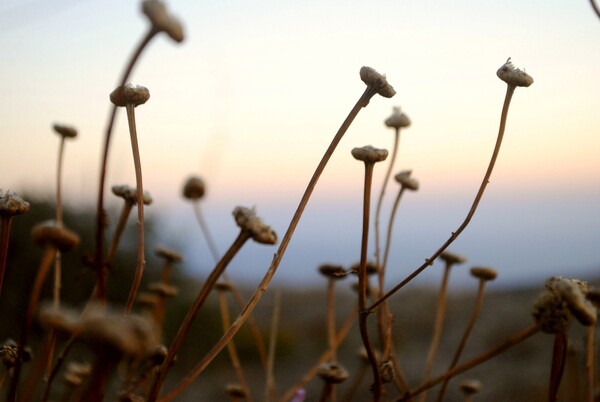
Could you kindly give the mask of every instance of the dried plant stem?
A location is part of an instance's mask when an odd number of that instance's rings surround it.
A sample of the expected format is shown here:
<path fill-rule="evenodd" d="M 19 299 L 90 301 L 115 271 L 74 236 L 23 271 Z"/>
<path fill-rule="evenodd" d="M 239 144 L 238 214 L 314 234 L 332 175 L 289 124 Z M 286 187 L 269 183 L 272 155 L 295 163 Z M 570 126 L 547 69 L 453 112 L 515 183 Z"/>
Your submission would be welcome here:
<path fill-rule="evenodd" d="M 587 327 L 586 343 L 587 342 L 586 366 L 587 388 L 587 402 L 594 402 L 595 384 L 595 335 L 596 331 L 595 329 L 595 325 L 591 325 Z"/>
<path fill-rule="evenodd" d="M 516 87 L 513 85 L 508 85 L 501 115 L 499 130 L 496 143 L 488 167 L 475 198 L 471 207 L 466 217 L 461 225 L 454 231 L 446 242 L 418 268 L 369 307 L 368 312 L 372 311 L 391 296 L 421 273 L 424 269 L 433 264 L 436 258 L 452 244 L 464 230 L 471 220 L 477 208 L 485 190 L 488 184 L 499 153 L 502 141 L 504 135 L 507 117 L 511 99 Z"/>
<path fill-rule="evenodd" d="M 98 290 L 93 294 L 102 302 L 106 302 L 106 270 L 104 258 L 104 232 L 105 228 L 104 193 L 107 171 L 108 155 L 117 109 L 116 105 L 112 105 L 105 134 L 100 171 L 99 187 L 97 203 L 96 220 L 96 231 L 95 268 L 97 272 L 98 280 Z M 153 27 L 143 38 L 135 50 L 120 79 L 119 86 L 125 85 L 134 67 L 142 52 L 151 40 L 158 32 Z"/>
<path fill-rule="evenodd" d="M 469 336 L 473 328 L 483 303 L 484 293 L 486 281 L 484 280 L 480 280 L 475 305 L 469 321 L 466 327 L 450 365 L 448 371 L 452 370 L 456 366 L 465 347 Z M 439 402 L 443 401 L 445 392 L 450 379 L 446 379 L 442 385 L 437 400 Z"/>
<path fill-rule="evenodd" d="M 161 387 L 166 377 L 168 371 L 188 332 L 195 317 L 219 278 L 233 258 L 251 236 L 250 232 L 242 229 L 233 243 L 215 267 L 207 279 L 187 313 L 177 333 L 170 346 L 166 357 L 158 372 L 149 394 L 148 401 L 156 400 Z"/>
<path fill-rule="evenodd" d="M 52 383 L 54 379 L 58 373 L 66 357 L 74 343 L 76 339 L 76 334 L 71 335 L 71 336 L 63 347 L 63 349 L 58 356 L 53 368 L 49 375 L 47 380 L 45 384 L 42 398 L 41 402 L 46 402 L 48 399 Z"/>
<path fill-rule="evenodd" d="M 334 389 L 334 384 L 328 382 L 324 382 L 320 398 L 319 397 L 319 402 L 324 402 L 331 401 L 333 389 Z"/>
<path fill-rule="evenodd" d="M 145 261 L 144 226 L 144 207 L 142 171 L 136 128 L 134 106 L 133 104 L 128 104 L 126 108 L 128 120 L 135 169 L 137 193 L 137 210 L 138 214 L 137 229 L 137 259 L 134 277 L 127 303 L 124 310 L 124 314 L 129 314 L 131 311 L 139 290 L 143 274 Z"/>
<path fill-rule="evenodd" d="M 227 345 L 228 353 L 238 381 L 245 393 L 246 397 L 246 401 L 251 402 L 252 399 L 248 385 L 237 350 L 233 341 Z M 230 316 L 226 298 L 226 293 L 223 291 L 218 291 L 219 305 L 222 321 L 223 330 L 226 331 L 230 325 Z"/>
<path fill-rule="evenodd" d="M 354 377 L 354 381 L 352 383 L 350 387 L 344 394 L 342 398 L 343 401 L 348 402 L 352 400 L 357 392 L 368 371 L 370 367 L 369 362 L 364 362 L 366 363 L 361 364 L 356 373 Z"/>
<path fill-rule="evenodd" d="M 335 279 L 330 278 L 328 279 L 327 294 L 327 332 L 328 346 L 331 350 L 331 360 L 335 362 L 337 359 L 337 349 L 335 340 L 336 336 L 335 311 Z"/>
<path fill-rule="evenodd" d="M 219 253 L 216 244 L 210 231 L 207 223 L 203 216 L 200 206 L 200 202 L 194 202 L 193 205 L 194 210 L 197 221 L 198 222 L 207 244 L 210 252 L 215 262 L 219 260 Z"/>
<path fill-rule="evenodd" d="M 38 305 L 44 281 L 55 259 L 57 251 L 54 247 L 45 247 L 40 265 L 30 293 L 29 303 L 25 313 L 22 331 L 18 348 L 18 353 L 15 365 L 13 369 L 13 374 L 7 399 L 8 402 L 13 402 L 16 400 L 17 390 L 22 364 L 22 358 L 26 344 L 28 344 L 31 327 Z"/>
<path fill-rule="evenodd" d="M 396 402 L 403 402 L 448 379 L 449 379 L 469 370 L 474 367 L 491 359 L 532 336 L 540 331 L 540 327 L 534 323 L 510 337 L 503 343 L 487 351 L 467 362 L 454 368 L 439 376 L 434 378 L 412 390 L 404 396 L 396 400 Z"/>
<path fill-rule="evenodd" d="M 253 295 L 225 335 L 218 341 L 208 353 L 182 381 L 170 392 L 162 398 L 161 402 L 172 400 L 196 378 L 220 352 L 246 321 L 266 291 L 281 261 L 313 191 L 328 161 L 347 130 L 362 108 L 367 106 L 370 100 L 376 93 L 375 89 L 368 86 L 348 115 L 334 137 L 316 169 L 302 197 L 295 213 L 274 257 L 270 266 Z"/>
<path fill-rule="evenodd" d="M 5 272 L 8 252 L 8 248 L 11 228 L 12 224 L 12 216 L 1 216 L 0 219 L 0 296 L 2 293 L 3 281 Z"/>
<path fill-rule="evenodd" d="M 108 255 L 106 261 L 107 266 L 111 268 L 122 234 L 123 234 L 131 211 L 133 207 L 133 203 L 126 200 L 123 205 L 119 219 L 109 248 Z"/>
<path fill-rule="evenodd" d="M 275 294 L 274 301 L 274 305 L 272 314 L 270 334 L 270 338 L 268 358 L 268 363 L 266 372 L 265 399 L 273 402 L 277 401 L 276 384 L 274 374 L 274 370 L 275 356 L 279 326 L 281 301 L 281 295 L 279 289 Z"/>
<path fill-rule="evenodd" d="M 378 363 L 369 338 L 367 320 L 369 312 L 366 309 L 367 287 L 367 274 L 366 270 L 367 260 L 368 239 L 370 210 L 370 202 L 372 178 L 374 167 L 374 163 L 365 163 L 365 171 L 363 201 L 363 220 L 359 277 L 359 299 L 358 303 L 359 317 L 359 327 L 362 340 L 373 372 L 374 382 L 372 389 L 374 402 L 378 402 L 381 398 L 382 386 L 382 382 L 379 371 Z"/>
<path fill-rule="evenodd" d="M 452 265 L 450 263 L 446 263 L 444 270 L 442 282 L 439 293 L 438 300 L 438 305 L 435 320 L 432 339 L 427 357 L 425 369 L 423 377 L 423 382 L 426 382 L 429 378 L 433 365 L 434 360 L 440 343 L 445 316 L 446 307 L 447 289 L 448 281 Z M 425 402 L 426 398 L 427 392 L 423 392 L 420 397 L 420 402 Z"/>
<path fill-rule="evenodd" d="M 554 340 L 552 360 L 549 384 L 548 402 L 556 402 L 558 392 L 562 378 L 564 372 L 567 354 L 568 342 L 566 331 L 559 331 L 554 335 Z"/>
<path fill-rule="evenodd" d="M 599 8 L 595 1 L 596 0 L 590 0 L 590 4 L 591 4 L 593 10 L 598 17 L 599 19 L 600 17 L 600 6 Z"/>
<path fill-rule="evenodd" d="M 318 360 L 302 378 L 280 398 L 279 402 L 286 402 L 293 398 L 296 392 L 311 380 L 316 374 L 318 366 L 331 358 L 331 350 L 329 347 L 319 358 Z M 343 342 L 351 329 L 357 316 L 356 310 L 351 310 L 337 333 L 335 342 L 336 348 Z"/>

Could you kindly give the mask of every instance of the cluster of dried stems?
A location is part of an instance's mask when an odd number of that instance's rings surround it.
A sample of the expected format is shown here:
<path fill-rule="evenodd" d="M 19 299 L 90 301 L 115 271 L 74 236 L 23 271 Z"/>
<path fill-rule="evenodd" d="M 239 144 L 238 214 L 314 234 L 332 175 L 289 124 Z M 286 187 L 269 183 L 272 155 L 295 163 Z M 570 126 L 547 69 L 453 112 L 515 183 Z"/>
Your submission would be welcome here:
<path fill-rule="evenodd" d="M 101 161 L 95 232 L 95 253 L 89 264 L 97 275 L 96 285 L 86 305 L 78 311 L 61 306 L 61 255 L 77 247 L 80 237 L 63 225 L 61 188 L 62 164 L 65 141 L 77 136 L 77 129 L 55 124 L 54 129 L 60 136 L 56 183 L 56 219 L 35 226 L 31 236 L 45 250 L 29 295 L 17 342 L 7 341 L 0 350 L 5 368 L 0 375 L 0 387 L 6 394 L 6 401 L 49 400 L 58 373 L 64 376 L 61 399 L 65 401 L 105 401 L 109 380 L 119 364 L 124 373 L 116 398 L 122 401 L 173 401 L 198 377 L 223 349 L 227 349 L 238 382 L 225 386 L 230 400 L 253 401 L 254 397 L 232 338 L 246 324 L 250 329 L 265 372 L 264 400 L 301 402 L 307 398 L 304 386 L 318 376 L 323 383 L 319 401 L 353 400 L 361 384 L 367 382 L 373 400 L 425 401 L 429 390 L 436 387 L 436 401 L 442 401 L 452 378 L 490 359 L 539 332 L 552 333 L 555 338 L 548 390 L 548 401 L 555 401 L 565 366 L 569 324 L 573 317 L 587 328 L 586 395 L 588 402 L 595 400 L 594 344 L 599 292 L 582 281 L 558 277 L 551 278 L 533 308 L 534 323 L 468 361 L 461 361 L 461 356 L 482 307 L 486 284 L 496 278 L 496 270 L 486 267 L 472 267 L 471 273 L 479 285 L 472 313 L 451 361 L 444 372 L 433 375 L 434 360 L 442 339 L 449 279 L 453 267 L 467 260 L 447 250 L 471 221 L 489 182 L 503 139 L 510 102 L 517 87 L 529 87 L 534 79 L 507 61 L 496 73 L 507 86 L 496 143 L 479 188 L 464 220 L 441 246 L 403 280 L 387 289 L 385 281 L 396 210 L 405 191 L 417 191 L 420 185 L 408 169 L 393 176 L 399 187 L 390 213 L 385 238 L 380 227 L 383 202 L 398 150 L 401 130 L 411 125 L 410 119 L 396 107 L 384 124 L 395 132 L 392 153 L 369 145 L 352 149 L 352 157 L 364 163 L 362 244 L 359 263 L 347 269 L 335 264 L 323 264 L 318 270 L 327 280 L 327 346 L 306 374 L 286 392 L 278 392 L 273 370 L 279 317 L 279 296 L 276 300 L 268 346 L 252 315 L 274 276 L 314 189 L 331 156 L 354 119 L 376 94 L 389 99 L 396 93 L 384 76 L 367 66 L 360 69 L 360 77 L 367 86 L 333 138 L 310 180 L 269 267 L 249 300 L 245 300 L 224 270 L 248 240 L 267 245 L 277 244 L 278 238 L 274 231 L 259 218 L 253 209 L 238 207 L 232 213 L 240 231 L 223 255 L 219 252 L 200 208 L 205 194 L 205 182 L 195 175 L 185 182 L 183 194 L 191 203 L 215 264 L 172 339 L 164 339 L 163 329 L 167 299 L 178 295 L 171 281 L 171 270 L 183 257 L 167 247 L 157 246 L 154 252 L 164 260 L 161 281 L 150 284 L 148 293 L 139 293 L 145 266 L 144 207 L 153 201 L 144 188 L 134 109 L 149 100 L 150 93 L 145 87 L 128 83 L 132 71 L 141 54 L 156 35 L 163 32 L 179 43 L 184 37 L 182 26 L 158 0 L 145 0 L 141 7 L 150 22 L 150 28 L 134 52 L 110 98 L 113 105 L 109 115 Z M 421 383 L 408 384 L 395 343 L 394 317 L 387 300 L 440 258 L 445 264 L 430 344 Z M 109 147 L 118 106 L 125 108 L 128 119 L 136 181 L 135 186 L 119 185 L 111 187 L 114 195 L 123 199 L 124 204 L 108 249 L 105 244 L 106 221 L 104 194 Z M 195 318 L 214 288 L 217 292 L 223 329 L 223 336 L 172 389 L 164 389 L 163 385 Z M 107 296 L 111 267 L 130 214 L 134 207 L 137 211 L 137 262 L 129 296 L 121 312 L 117 312 Z M 29 204 L 13 192 L 0 192 L 0 297 L 13 216 L 28 212 Z M 337 349 L 347 337 L 356 319 L 363 346 L 362 354 L 364 363 L 341 394 L 340 384 L 352 377 L 338 359 Z M 352 275 L 358 276 L 356 306 L 340 326 L 336 321 L 336 282 Z M 373 173 L 375 164 L 387 160 L 387 168 L 374 213 L 375 261 L 368 261 Z M 35 315 L 46 329 L 46 339 L 32 362 L 28 344 Z M 89 344 L 95 355 L 93 363 L 82 363 L 68 360 L 72 345 L 78 342 Z M 53 304 L 40 308 L 41 286 L 53 267 L 54 279 Z M 460 384 L 466 401 L 472 400 L 481 387 L 479 380 L 469 380 Z M 228 294 L 239 308 L 238 316 L 232 321 Z M 65 340 L 60 351 L 56 350 L 58 334 Z M 23 365 L 31 364 L 27 379 L 23 379 Z"/>

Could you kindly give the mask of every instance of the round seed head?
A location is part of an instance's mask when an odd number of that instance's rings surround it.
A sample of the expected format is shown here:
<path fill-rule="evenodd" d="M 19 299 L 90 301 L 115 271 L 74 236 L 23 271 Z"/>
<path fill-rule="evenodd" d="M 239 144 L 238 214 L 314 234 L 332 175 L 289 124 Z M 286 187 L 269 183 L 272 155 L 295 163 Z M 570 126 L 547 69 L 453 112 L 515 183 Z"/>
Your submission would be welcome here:
<path fill-rule="evenodd" d="M 316 374 L 326 382 L 332 384 L 338 384 L 346 380 L 349 375 L 347 371 L 340 363 L 331 362 L 327 362 L 318 366 L 317 369 Z"/>
<path fill-rule="evenodd" d="M 565 331 L 568 327 L 571 321 L 571 315 L 566 301 L 559 295 L 551 291 L 547 290 L 540 294 L 534 304 L 532 314 L 535 320 L 538 324 L 543 332 L 550 334 Z"/>
<path fill-rule="evenodd" d="M 111 187 L 113 194 L 119 197 L 124 199 L 125 201 L 135 205 L 137 204 L 137 189 L 127 185 L 115 185 Z M 146 191 L 144 191 L 143 196 L 143 201 L 144 205 L 150 205 L 153 200 L 150 194 Z"/>
<path fill-rule="evenodd" d="M 32 230 L 31 234 L 35 242 L 44 247 L 54 247 L 62 252 L 66 252 L 78 246 L 80 241 L 79 236 L 75 233 L 58 224 L 53 220 L 48 220 L 36 225 Z"/>
<path fill-rule="evenodd" d="M 369 145 L 361 147 L 352 149 L 351 153 L 354 158 L 365 163 L 369 164 L 373 164 L 377 162 L 384 161 L 388 155 L 388 151 L 385 149 L 379 149 Z"/>
<path fill-rule="evenodd" d="M 11 340 L 7 340 L 4 345 L 0 345 L 0 358 L 6 369 L 12 368 L 16 364 L 18 356 L 18 347 L 16 343 Z"/>
<path fill-rule="evenodd" d="M 515 67 L 512 63 L 509 57 L 505 64 L 500 67 L 497 71 L 497 76 L 509 85 L 524 87 L 529 87 L 534 81 L 532 77 L 525 72 Z"/>
<path fill-rule="evenodd" d="M 246 397 L 246 393 L 244 389 L 240 384 L 234 383 L 230 383 L 225 385 L 225 392 L 230 396 L 236 398 L 244 398 Z"/>
<path fill-rule="evenodd" d="M 149 19 L 153 27 L 157 31 L 167 33 L 172 39 L 178 43 L 182 42 L 184 38 L 183 28 L 180 22 L 168 12 L 164 3 L 158 0 L 145 0 L 142 4 L 142 11 Z"/>
<path fill-rule="evenodd" d="M 155 247 L 154 251 L 157 256 L 166 260 L 170 262 L 180 262 L 183 260 L 183 256 L 174 250 L 168 247 L 161 245 L 159 245 Z"/>
<path fill-rule="evenodd" d="M 387 81 L 386 77 L 378 72 L 374 69 L 370 67 L 365 66 L 360 69 L 360 77 L 363 82 L 368 86 L 373 88 L 378 94 L 384 97 L 389 98 L 393 97 L 397 93 L 394 89 Z"/>
<path fill-rule="evenodd" d="M 492 281 L 497 278 L 497 273 L 494 269 L 487 267 L 473 267 L 470 271 L 471 275 L 474 277 L 484 281 Z"/>
<path fill-rule="evenodd" d="M 10 216 L 14 216 L 18 215 L 23 214 L 29 211 L 30 207 L 29 203 L 20 198 L 16 193 L 9 191 L 3 192 L 5 191 L 0 190 L 0 217 Z"/>
<path fill-rule="evenodd" d="M 73 127 L 65 125 L 59 124 L 54 124 L 53 127 L 54 131 L 58 134 L 65 138 L 75 138 L 78 134 L 77 130 Z"/>
<path fill-rule="evenodd" d="M 148 285 L 148 289 L 161 297 L 170 298 L 176 296 L 178 292 L 177 288 L 173 287 L 162 282 L 153 282 Z"/>
<path fill-rule="evenodd" d="M 548 279 L 545 283 L 545 288 L 551 291 L 560 293 L 559 288 L 559 283 L 566 281 L 571 282 L 579 287 L 581 291 L 584 295 L 588 293 L 588 282 L 579 279 L 573 278 L 567 278 L 563 276 L 553 276 Z"/>
<path fill-rule="evenodd" d="M 440 259 L 442 259 L 446 264 L 450 265 L 461 264 L 467 261 L 466 257 L 461 256 L 447 251 L 445 251 L 440 254 Z"/>
<path fill-rule="evenodd" d="M 412 170 L 404 170 L 395 175 L 394 178 L 402 187 L 412 191 L 417 191 L 419 188 L 419 182 L 415 179 L 411 177 Z"/>
<path fill-rule="evenodd" d="M 112 103 L 116 106 L 121 107 L 125 107 L 129 105 L 138 106 L 142 104 L 146 103 L 150 96 L 150 94 L 147 88 L 139 85 L 129 83 L 122 86 L 117 87 L 110 95 L 110 99 Z"/>
<path fill-rule="evenodd" d="M 401 112 L 400 107 L 393 107 L 392 115 L 387 118 L 384 122 L 387 127 L 398 129 L 410 126 L 411 122 L 409 118 L 405 113 Z"/>
<path fill-rule="evenodd" d="M 379 270 L 377 265 L 375 262 L 371 261 L 367 261 L 366 266 L 366 272 L 368 276 L 376 274 Z M 352 265 L 349 271 L 354 274 L 358 274 L 360 269 L 360 262 L 359 262 Z"/>
<path fill-rule="evenodd" d="M 249 231 L 253 240 L 259 243 L 272 245 L 277 243 L 277 237 L 272 228 L 264 224 L 261 219 L 257 217 L 255 211 L 251 209 L 243 207 L 236 207 L 233 212 L 233 215 L 238 226 L 243 230 Z"/>
<path fill-rule="evenodd" d="M 570 311 L 577 320 L 584 326 L 589 326 L 595 324 L 597 314 L 596 309 L 592 303 L 586 298 L 580 287 L 574 282 L 570 280 L 563 280 L 556 283 L 556 289 L 568 305 Z"/>
<path fill-rule="evenodd" d="M 346 272 L 342 267 L 338 265 L 328 264 L 322 264 L 318 269 L 321 274 L 326 277 L 330 279 L 342 279 L 346 276 Z"/>
<path fill-rule="evenodd" d="M 190 176 L 186 181 L 184 185 L 183 194 L 184 198 L 192 200 L 197 200 L 203 197 L 205 193 L 205 189 L 206 189 L 204 181 L 199 177 L 195 176 Z"/>
<path fill-rule="evenodd" d="M 469 379 L 461 382 L 460 386 L 460 390 L 466 395 L 470 395 L 478 393 L 481 390 L 482 386 L 481 382 L 478 380 L 473 379 Z"/>

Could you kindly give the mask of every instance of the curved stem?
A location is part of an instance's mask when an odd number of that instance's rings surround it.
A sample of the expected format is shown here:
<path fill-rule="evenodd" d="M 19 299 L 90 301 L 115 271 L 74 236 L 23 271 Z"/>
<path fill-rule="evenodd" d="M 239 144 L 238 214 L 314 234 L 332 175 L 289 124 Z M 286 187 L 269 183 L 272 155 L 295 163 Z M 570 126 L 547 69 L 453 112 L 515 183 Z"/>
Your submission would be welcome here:
<path fill-rule="evenodd" d="M 335 149 L 354 119 L 362 108 L 367 106 L 370 100 L 377 92 L 371 87 L 367 87 L 342 124 L 322 158 L 313 175 L 302 197 L 295 213 L 272 261 L 270 266 L 253 295 L 230 328 L 208 353 L 184 379 L 179 383 L 175 389 L 162 398 L 160 402 L 165 402 L 173 399 L 195 379 L 208 365 L 234 336 L 248 318 L 266 291 L 283 257 L 306 206 L 323 171 Z"/>
<path fill-rule="evenodd" d="M 593 10 L 598 17 L 599 19 L 600 17 L 600 9 L 596 3 L 595 4 L 595 0 L 590 0 L 590 4 L 591 4 Z"/>
<path fill-rule="evenodd" d="M 369 311 L 372 311 L 391 296 L 421 273 L 424 269 L 433 264 L 434 260 L 454 242 L 467 226 L 471 220 L 477 208 L 487 186 L 500 150 L 501 145 L 504 134 L 509 106 L 516 87 L 508 84 L 502 111 L 499 130 L 495 147 L 486 172 L 480 186 L 472 205 L 466 217 L 463 222 L 458 228 L 441 247 L 418 268 L 368 308 Z"/>
<path fill-rule="evenodd" d="M 138 240 L 137 249 L 137 257 L 136 268 L 132 285 L 124 313 L 128 315 L 131 311 L 137 295 L 142 278 L 144 269 L 145 261 L 144 226 L 144 212 L 142 170 L 136 129 L 134 105 L 129 103 L 126 108 L 129 126 L 134 163 L 135 168 L 137 193 L 137 210 L 138 214 L 137 229 L 137 236 Z"/>

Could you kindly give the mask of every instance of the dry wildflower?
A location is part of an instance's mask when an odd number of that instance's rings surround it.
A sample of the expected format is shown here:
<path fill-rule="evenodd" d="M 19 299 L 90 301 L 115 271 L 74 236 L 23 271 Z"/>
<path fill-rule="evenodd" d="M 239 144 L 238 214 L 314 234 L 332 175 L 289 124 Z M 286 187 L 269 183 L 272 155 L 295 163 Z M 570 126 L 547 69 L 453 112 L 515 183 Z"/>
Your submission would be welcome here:
<path fill-rule="evenodd" d="M 134 205 L 137 204 L 137 190 L 129 185 L 114 185 L 111 189 L 114 195 L 115 195 Z M 145 205 L 150 205 L 153 200 L 151 196 L 148 192 L 144 191 L 143 196 L 143 201 Z"/>
<path fill-rule="evenodd" d="M 368 261 L 366 265 L 366 271 L 367 275 L 371 275 L 375 274 L 379 272 L 378 266 L 377 266 L 376 262 L 370 261 Z M 358 274 L 360 267 L 360 262 L 356 262 L 358 263 L 353 264 L 350 269 L 349 272 L 354 274 Z"/>
<path fill-rule="evenodd" d="M 63 252 L 68 251 L 78 246 L 80 241 L 79 236 L 75 233 L 58 224 L 53 220 L 48 220 L 36 225 L 32 230 L 31 234 L 34 240 L 37 243 L 42 246 L 51 246 Z"/>
<path fill-rule="evenodd" d="M 374 69 L 370 67 L 365 66 L 360 69 L 360 77 L 363 82 L 368 86 L 373 88 L 378 94 L 384 97 L 389 98 L 393 97 L 397 93 L 394 89 L 387 81 L 386 77 L 378 72 Z"/>
<path fill-rule="evenodd" d="M 586 298 L 579 285 L 572 281 L 568 280 L 564 280 L 556 283 L 556 289 L 562 297 L 567 303 L 569 309 L 575 318 L 584 326 L 590 326 L 596 322 L 596 310 L 592 303 L 588 300 Z"/>
<path fill-rule="evenodd" d="M 474 277 L 484 281 L 492 281 L 497 278 L 497 273 L 494 269 L 487 267 L 473 267 L 470 271 L 471 275 Z"/>
<path fill-rule="evenodd" d="M 164 259 L 169 262 L 180 262 L 183 260 L 183 256 L 176 251 L 170 248 L 163 245 L 159 245 L 155 247 L 154 251 L 157 256 Z"/>
<path fill-rule="evenodd" d="M 419 182 L 415 179 L 411 177 L 412 173 L 412 170 L 403 170 L 394 176 L 394 178 L 402 187 L 412 191 L 417 191 L 419 188 Z"/>
<path fill-rule="evenodd" d="M 330 279 L 341 279 L 345 277 L 347 273 L 346 272 L 340 265 L 326 264 L 322 264 L 318 269 L 319 272 L 324 276 Z"/>
<path fill-rule="evenodd" d="M 405 113 L 401 111 L 400 107 L 393 107 L 393 112 L 384 122 L 387 127 L 398 129 L 410 126 L 411 122 L 409 118 Z"/>
<path fill-rule="evenodd" d="M 439 258 L 449 265 L 461 264 L 465 262 L 466 262 L 467 258 L 453 253 L 448 251 L 445 251 L 441 253 Z"/>
<path fill-rule="evenodd" d="M 183 195 L 186 199 L 195 200 L 202 198 L 205 194 L 206 187 L 204 181 L 200 177 L 196 176 L 190 176 L 186 181 L 184 185 L 183 191 Z"/>
<path fill-rule="evenodd" d="M 264 244 L 277 244 L 277 237 L 272 228 L 264 224 L 261 219 L 257 217 L 255 211 L 251 209 L 243 207 L 236 207 L 233 212 L 233 215 L 238 226 L 243 230 L 250 232 L 251 236 L 256 242 Z"/>
<path fill-rule="evenodd" d="M 369 145 L 361 147 L 355 148 L 351 151 L 353 157 L 358 160 L 367 163 L 374 163 L 386 160 L 389 152 L 385 149 L 379 149 Z"/>
<path fill-rule="evenodd" d="M 473 379 L 469 379 L 461 382 L 460 386 L 460 390 L 466 395 L 471 395 L 477 393 L 481 391 L 482 385 L 480 381 L 478 380 Z"/>
<path fill-rule="evenodd" d="M 178 292 L 177 288 L 171 286 L 162 282 L 153 282 L 148 285 L 148 289 L 153 292 L 162 297 L 174 297 L 176 296 Z"/>
<path fill-rule="evenodd" d="M 542 331 L 546 333 L 551 333 L 564 332 L 568 327 L 571 321 L 571 314 L 569 310 L 567 302 L 557 293 L 547 290 L 540 294 L 534 304 L 532 315 Z"/>
<path fill-rule="evenodd" d="M 142 11 L 149 19 L 154 30 L 167 33 L 174 41 L 181 43 L 184 38 L 183 28 L 180 22 L 168 12 L 164 3 L 158 0 L 145 0 L 142 4 Z"/>
<path fill-rule="evenodd" d="M 77 130 L 73 127 L 65 125 L 59 124 L 54 124 L 53 127 L 54 131 L 64 138 L 73 138 L 77 137 L 78 134 Z"/>
<path fill-rule="evenodd" d="M 112 103 L 116 106 L 121 107 L 125 107 L 129 105 L 138 106 L 142 104 L 146 103 L 150 96 L 149 90 L 145 87 L 138 85 L 128 83 L 124 85 L 117 87 L 110 95 L 110 99 Z"/>
<path fill-rule="evenodd" d="M 340 363 L 332 362 L 325 362 L 327 363 L 320 364 L 317 368 L 316 375 L 323 379 L 326 382 L 332 384 L 338 384 L 346 380 L 349 375 L 347 371 Z"/>
<path fill-rule="evenodd" d="M 528 87 L 534 82 L 533 78 L 525 72 L 515 67 L 512 63 L 510 57 L 509 57 L 505 64 L 500 67 L 497 71 L 497 76 L 509 85 L 513 86 Z"/>
<path fill-rule="evenodd" d="M 30 207 L 29 203 L 25 201 L 21 198 L 15 193 L 10 191 L 4 191 L 0 190 L 0 216 L 14 216 L 26 213 L 29 211 Z"/>

